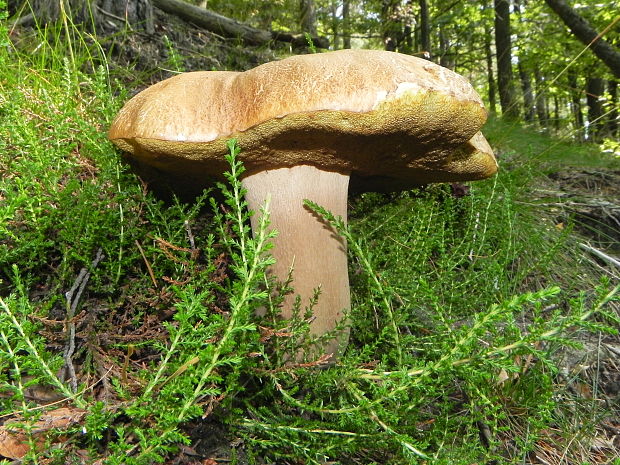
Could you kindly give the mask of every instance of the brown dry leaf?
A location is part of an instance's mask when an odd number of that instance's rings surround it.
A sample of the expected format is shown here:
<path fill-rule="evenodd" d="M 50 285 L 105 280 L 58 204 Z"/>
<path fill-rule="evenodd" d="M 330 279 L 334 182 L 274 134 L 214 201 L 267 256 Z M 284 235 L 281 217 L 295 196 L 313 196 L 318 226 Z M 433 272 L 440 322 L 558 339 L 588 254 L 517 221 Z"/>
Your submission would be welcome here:
<path fill-rule="evenodd" d="M 506 381 L 510 379 L 510 377 L 505 369 L 502 368 L 497 376 L 496 384 L 500 386 L 503 385 Z"/>
<path fill-rule="evenodd" d="M 0 456 L 9 459 L 20 459 L 29 451 L 29 447 L 26 436 L 22 433 L 12 433 L 4 429 L 4 427 L 0 427 Z"/>
<path fill-rule="evenodd" d="M 43 444 L 46 439 L 42 435 L 52 429 L 65 429 L 80 422 L 86 414 L 86 410 L 74 408 L 63 407 L 58 409 L 46 412 L 32 425 L 32 433 L 38 446 Z M 0 427 L 0 456 L 11 459 L 20 459 L 29 452 L 30 448 L 26 434 L 18 428 L 13 425 L 21 420 L 10 420 Z"/>
<path fill-rule="evenodd" d="M 582 397 L 588 399 L 592 399 L 593 395 L 590 387 L 587 383 L 576 382 L 574 386 L 576 392 Z"/>

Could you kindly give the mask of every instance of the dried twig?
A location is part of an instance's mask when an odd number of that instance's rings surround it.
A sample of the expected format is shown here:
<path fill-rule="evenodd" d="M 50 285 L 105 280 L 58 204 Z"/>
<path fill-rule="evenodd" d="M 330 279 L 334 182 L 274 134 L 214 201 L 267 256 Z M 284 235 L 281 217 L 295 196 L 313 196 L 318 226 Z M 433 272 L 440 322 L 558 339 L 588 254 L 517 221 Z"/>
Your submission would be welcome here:
<path fill-rule="evenodd" d="M 583 249 L 590 252 L 610 264 L 614 265 L 620 269 L 620 260 L 617 259 L 591 246 L 583 243 L 577 244 Z"/>
<path fill-rule="evenodd" d="M 188 220 L 184 220 L 184 224 L 188 237 L 191 247 L 191 251 L 196 251 L 196 249 L 194 237 Z"/>
<path fill-rule="evenodd" d="M 141 255 L 146 265 L 147 269 L 155 288 L 158 289 L 159 287 L 156 280 L 155 276 L 149 261 L 148 260 L 145 254 L 143 249 L 138 241 L 136 239 L 135 243 L 138 248 Z"/>
<path fill-rule="evenodd" d="M 72 391 L 77 393 L 77 380 L 74 366 L 73 365 L 72 358 L 75 351 L 75 321 L 74 316 L 84 290 L 90 278 L 90 272 L 84 266 L 80 271 L 71 289 L 64 294 L 67 302 L 67 307 L 65 323 L 65 330 L 67 334 L 65 348 L 63 354 L 64 362 L 63 373 L 69 377 Z M 102 249 L 99 248 L 95 258 L 91 264 L 91 269 L 95 269 L 98 264 L 104 257 Z"/>

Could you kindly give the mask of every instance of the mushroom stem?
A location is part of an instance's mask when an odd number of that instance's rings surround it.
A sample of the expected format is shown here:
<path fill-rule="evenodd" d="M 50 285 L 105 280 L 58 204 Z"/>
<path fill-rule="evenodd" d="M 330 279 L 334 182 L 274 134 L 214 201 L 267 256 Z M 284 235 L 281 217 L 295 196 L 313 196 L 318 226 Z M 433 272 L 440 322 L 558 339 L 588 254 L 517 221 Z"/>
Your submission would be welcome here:
<path fill-rule="evenodd" d="M 309 165 L 300 165 L 290 168 L 282 168 L 262 171 L 246 176 L 242 182 L 247 191 L 246 198 L 250 209 L 256 213 L 251 217 L 252 229 L 256 228 L 260 219 L 260 210 L 268 196 L 270 196 L 270 226 L 278 231 L 271 254 L 277 262 L 269 270 L 279 280 L 285 281 L 291 268 L 294 294 L 286 296 L 282 310 L 282 317 L 290 319 L 296 295 L 301 296 L 302 312 L 313 296 L 316 289 L 320 287 L 320 295 L 312 310 L 314 318 L 310 324 L 310 333 L 319 336 L 333 330 L 350 308 L 350 295 L 347 264 L 346 241 L 325 221 L 303 205 L 304 199 L 312 200 L 346 221 L 349 174 L 325 171 Z M 322 344 L 320 349 L 333 356 L 334 361 L 343 350 L 348 340 L 348 328 L 334 338 Z"/>

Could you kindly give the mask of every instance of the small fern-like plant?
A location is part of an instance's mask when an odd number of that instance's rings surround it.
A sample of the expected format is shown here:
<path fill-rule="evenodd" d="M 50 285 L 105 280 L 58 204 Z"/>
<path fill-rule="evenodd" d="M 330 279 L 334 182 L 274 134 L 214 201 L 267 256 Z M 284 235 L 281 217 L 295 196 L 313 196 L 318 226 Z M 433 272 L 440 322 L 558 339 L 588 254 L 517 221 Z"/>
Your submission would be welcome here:
<path fill-rule="evenodd" d="M 267 232 L 269 217 L 266 204 L 257 230 L 252 234 L 249 226 L 249 214 L 240 177 L 245 169 L 237 159 L 239 148 L 233 139 L 228 143 L 229 153 L 226 158 L 231 168 L 225 175 L 229 185 L 220 184 L 225 206 L 224 211 L 212 200 L 221 242 L 230 258 L 232 277 L 221 289 L 227 296 L 228 308 L 224 314 L 207 313 L 206 303 L 213 299 L 214 283 L 200 278 L 193 286 L 177 287 L 175 323 L 166 325 L 169 336 L 168 343 L 161 347 L 161 360 L 151 371 L 150 379 L 143 392 L 124 410 L 133 420 L 133 434 L 140 438 L 139 443 L 120 440 L 127 438 L 128 425 L 122 425 L 116 429 L 119 440 L 112 448 L 118 451 L 108 459 L 109 463 L 146 464 L 162 459 L 180 443 L 189 443 L 188 438 L 178 429 L 181 424 L 204 413 L 202 404 L 210 399 L 221 398 L 240 389 L 237 378 L 254 360 L 248 354 L 257 350 L 257 330 L 251 320 L 256 310 L 267 299 L 267 292 L 260 287 L 264 281 L 266 268 L 273 262 L 268 253 L 273 232 Z"/>

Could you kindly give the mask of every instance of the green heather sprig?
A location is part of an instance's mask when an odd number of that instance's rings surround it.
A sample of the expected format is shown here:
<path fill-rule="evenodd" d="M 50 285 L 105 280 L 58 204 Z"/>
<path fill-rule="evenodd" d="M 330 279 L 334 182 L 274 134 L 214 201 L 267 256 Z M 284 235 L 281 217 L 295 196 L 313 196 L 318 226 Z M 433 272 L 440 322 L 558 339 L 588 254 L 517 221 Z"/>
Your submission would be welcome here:
<path fill-rule="evenodd" d="M 202 398 L 219 396 L 224 391 L 234 391 L 234 386 L 228 386 L 223 390 L 219 385 L 223 380 L 220 369 L 238 369 L 248 357 L 243 352 L 243 341 L 249 333 L 256 333 L 256 326 L 250 321 L 260 303 L 267 299 L 267 291 L 260 289 L 266 268 L 274 262 L 267 252 L 271 245 L 269 241 L 276 233 L 266 231 L 269 224 L 268 201 L 264 207 L 258 227 L 253 236 L 248 224 L 252 212 L 248 212 L 240 177 L 244 169 L 237 156 L 241 152 L 234 139 L 228 142 L 229 153 L 226 157 L 231 170 L 225 174 L 228 185 L 219 184 L 227 209 L 223 213 L 213 199 L 212 204 L 220 234 L 221 243 L 225 246 L 232 260 L 231 268 L 234 274 L 224 288 L 229 300 L 227 319 L 219 320 L 215 334 L 217 342 L 209 343 L 201 353 L 187 353 L 183 348 L 191 345 L 189 340 L 196 337 L 196 324 L 201 325 L 184 308 L 183 301 L 177 308 L 176 327 L 168 326 L 171 336 L 171 340 L 153 377 L 147 385 L 141 397 L 142 401 L 157 402 L 158 390 L 160 396 L 172 394 L 173 384 L 184 386 L 183 399 L 174 410 L 161 417 L 161 430 L 150 433 L 139 446 L 139 450 L 129 463 L 143 464 L 170 450 L 169 442 L 179 441 L 184 442 L 184 438 L 175 431 L 181 423 L 202 413 L 199 402 Z M 206 294 L 195 297 L 185 294 L 184 301 L 194 307 L 209 298 Z M 166 375 L 173 358 L 185 360 L 173 373 Z"/>
<path fill-rule="evenodd" d="M 70 400 L 79 407 L 85 407 L 86 403 L 82 398 L 80 393 L 76 394 L 64 383 L 55 374 L 56 370 L 49 365 L 49 356 L 44 354 L 45 350 L 42 345 L 42 338 L 36 334 L 34 325 L 28 320 L 28 316 L 34 313 L 31 305 L 23 294 L 25 292 L 16 264 L 13 269 L 17 287 L 21 295 L 7 302 L 0 297 L 0 311 L 4 317 L 0 319 L 0 327 L 5 327 L 15 331 L 15 335 L 11 339 L 5 329 L 2 336 L 3 342 L 8 353 L 16 353 L 22 350 L 27 352 L 29 357 L 19 357 L 28 361 L 26 365 L 27 369 L 26 373 L 37 376 L 39 382 L 51 385 L 61 393 L 66 399 Z M 12 358 L 11 363 L 18 363 L 16 358 Z"/>
<path fill-rule="evenodd" d="M 337 217 L 328 210 L 312 201 L 306 199 L 303 204 L 327 220 L 347 241 L 347 245 L 352 251 L 359 261 L 372 284 L 372 288 L 376 296 L 380 301 L 383 309 L 387 315 L 388 323 L 394 342 L 394 346 L 398 355 L 398 366 L 402 366 L 403 360 L 402 345 L 400 341 L 400 332 L 398 326 L 398 322 L 393 309 L 392 301 L 390 297 L 391 291 L 387 285 L 381 281 L 379 273 L 374 268 L 370 259 L 370 253 L 362 247 L 358 240 L 351 233 L 349 229 L 341 217 Z"/>

